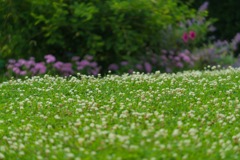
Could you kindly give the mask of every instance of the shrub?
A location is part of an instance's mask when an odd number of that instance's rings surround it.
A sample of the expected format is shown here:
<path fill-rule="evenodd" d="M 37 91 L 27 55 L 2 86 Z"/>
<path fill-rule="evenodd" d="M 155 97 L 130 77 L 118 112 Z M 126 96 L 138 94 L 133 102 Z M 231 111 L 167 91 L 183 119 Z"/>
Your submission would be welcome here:
<path fill-rule="evenodd" d="M 211 19 L 207 18 L 207 12 L 208 3 L 204 2 L 199 8 L 197 13 L 195 17 L 186 21 L 181 22 L 178 27 L 169 25 L 166 29 L 162 31 L 164 36 L 162 40 L 161 48 L 165 48 L 161 52 L 157 52 L 151 49 L 146 55 L 142 55 L 140 59 L 136 60 L 129 60 L 133 63 L 128 67 L 133 69 L 126 70 L 126 67 L 122 67 L 118 64 L 112 71 L 116 72 L 120 72 L 124 69 L 129 72 L 136 70 L 144 72 L 149 72 L 153 71 L 160 70 L 164 72 L 173 72 L 180 71 L 186 69 L 203 69 L 207 66 L 212 66 L 219 65 L 223 67 L 232 66 L 240 66 L 240 57 L 237 61 L 234 57 L 234 53 L 238 50 L 238 46 L 240 41 L 240 35 L 238 32 L 232 41 L 223 40 L 207 39 L 207 34 L 214 31 L 214 26 L 212 25 L 215 19 Z"/>
<path fill-rule="evenodd" d="M 44 0 L 41 1 L 37 0 L 9 1 L 1 0 L 2 8 L 0 11 L 0 19 L 3 23 L 0 30 L 0 42 L 1 48 L 0 53 L 5 57 L 26 58 L 32 56 L 31 54 L 34 53 L 34 58 L 41 59 L 45 53 L 50 53 L 62 59 L 69 53 L 73 53 L 79 56 L 83 56 L 87 54 L 95 55 L 96 60 L 100 62 L 104 66 L 108 65 L 110 60 L 138 54 L 138 53 L 145 54 L 146 47 L 150 46 L 153 50 L 159 48 L 160 41 L 163 37 L 161 31 L 170 24 L 174 26 L 179 22 L 194 15 L 194 10 L 190 9 L 186 6 L 178 3 L 178 0 L 170 1 L 164 1 L 134 0 L 130 1 L 124 0 L 120 1 L 116 0 L 103 1 L 95 0 L 81 1 L 81 2 L 65 0 L 52 1 Z"/>
<path fill-rule="evenodd" d="M 202 68 L 207 66 L 208 65 L 212 65 L 212 66 L 216 65 L 220 65 L 224 67 L 231 65 L 235 65 L 234 64 L 236 60 L 234 57 L 234 53 L 238 48 L 238 46 L 240 42 L 240 33 L 237 33 L 235 37 L 233 38 L 231 42 L 224 40 L 225 41 L 218 40 L 212 43 L 210 43 L 201 48 L 196 48 L 193 52 L 193 53 L 196 58 L 198 62 L 198 68 Z"/>

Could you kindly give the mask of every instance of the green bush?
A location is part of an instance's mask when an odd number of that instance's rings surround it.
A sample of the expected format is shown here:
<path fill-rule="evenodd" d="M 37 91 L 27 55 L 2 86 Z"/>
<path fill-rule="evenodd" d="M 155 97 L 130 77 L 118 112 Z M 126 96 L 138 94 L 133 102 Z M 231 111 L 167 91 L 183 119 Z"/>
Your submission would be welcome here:
<path fill-rule="evenodd" d="M 84 0 L 80 1 L 64 0 L 56 0 L 52 1 L 44 0 L 24 0 L 20 1 L 0 0 L 2 6 L 0 10 L 0 19 L 2 23 L 0 30 L 0 54 L 4 58 L 14 57 L 17 58 L 27 58 L 31 55 L 42 58 L 44 54 L 51 53 L 61 58 L 65 58 L 66 53 L 73 53 L 82 56 L 88 54 L 93 54 L 104 67 L 108 62 L 117 59 L 145 53 L 147 47 L 154 49 L 158 49 L 163 36 L 162 31 L 169 25 L 175 26 L 181 21 L 194 16 L 194 10 L 190 9 L 185 5 L 179 3 L 178 0 L 169 1 L 161 0 L 111 0 L 107 1 L 95 0 Z"/>

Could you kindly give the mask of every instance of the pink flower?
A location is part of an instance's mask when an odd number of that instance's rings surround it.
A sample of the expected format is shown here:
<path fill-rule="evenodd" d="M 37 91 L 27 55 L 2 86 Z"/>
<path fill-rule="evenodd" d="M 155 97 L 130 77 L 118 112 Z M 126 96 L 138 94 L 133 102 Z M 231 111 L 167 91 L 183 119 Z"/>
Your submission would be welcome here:
<path fill-rule="evenodd" d="M 63 62 L 57 61 L 59 62 L 56 62 L 53 66 L 58 70 L 60 70 L 63 65 Z"/>
<path fill-rule="evenodd" d="M 118 65 L 113 63 L 114 64 L 110 64 L 108 68 L 108 70 L 110 70 L 114 71 L 119 69 Z"/>
<path fill-rule="evenodd" d="M 190 31 L 188 36 L 189 36 L 190 39 L 193 40 L 196 38 L 196 33 L 194 31 Z"/>
<path fill-rule="evenodd" d="M 56 61 L 56 59 L 53 55 L 49 54 L 50 55 L 45 55 L 44 58 L 45 58 L 47 63 L 52 63 Z"/>
<path fill-rule="evenodd" d="M 40 73 L 38 74 L 42 74 L 46 73 L 46 69 L 47 69 L 44 63 L 45 62 L 38 62 L 40 63 L 36 63 L 34 68 L 32 69 L 33 73 L 33 74 Z"/>
<path fill-rule="evenodd" d="M 13 71 L 15 74 L 19 74 L 21 71 L 19 68 L 15 67 L 14 66 Z"/>
<path fill-rule="evenodd" d="M 186 43 L 188 42 L 188 34 L 186 33 L 185 32 L 182 36 L 182 40 Z"/>
<path fill-rule="evenodd" d="M 152 67 L 150 63 L 146 62 L 144 63 L 144 67 L 147 73 L 150 73 L 152 71 Z"/>

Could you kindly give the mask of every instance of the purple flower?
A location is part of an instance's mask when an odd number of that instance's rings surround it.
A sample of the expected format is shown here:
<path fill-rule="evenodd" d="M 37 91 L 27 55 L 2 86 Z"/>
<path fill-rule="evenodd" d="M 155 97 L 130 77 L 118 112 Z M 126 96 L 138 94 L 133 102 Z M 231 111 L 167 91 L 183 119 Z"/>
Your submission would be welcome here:
<path fill-rule="evenodd" d="M 25 67 L 28 69 L 30 69 L 32 65 L 33 67 L 35 64 L 35 60 L 31 58 L 29 58 L 31 59 L 25 62 Z"/>
<path fill-rule="evenodd" d="M 93 62 L 88 65 L 92 67 L 97 67 L 97 62 Z"/>
<path fill-rule="evenodd" d="M 52 63 L 56 61 L 56 59 L 53 55 L 49 54 L 47 55 L 45 55 L 44 58 L 45 58 L 47 63 Z"/>
<path fill-rule="evenodd" d="M 137 64 L 136 67 L 139 71 L 142 71 L 143 70 L 143 66 L 141 64 Z"/>
<path fill-rule="evenodd" d="M 188 26 L 192 26 L 193 24 L 193 22 L 191 20 L 187 20 L 187 22 Z"/>
<path fill-rule="evenodd" d="M 230 45 L 227 43 L 229 42 L 225 40 L 223 41 L 219 40 L 215 42 L 214 45 L 215 47 L 219 48 Z"/>
<path fill-rule="evenodd" d="M 208 28 L 208 31 L 212 32 L 216 31 L 216 27 L 215 27 L 212 25 L 211 24 Z"/>
<path fill-rule="evenodd" d="M 240 42 L 240 33 L 237 33 L 232 41 L 232 44 L 233 50 L 237 50 L 238 46 L 238 45 Z"/>
<path fill-rule="evenodd" d="M 85 67 L 90 65 L 90 62 L 87 60 L 83 60 L 79 62 L 77 62 L 75 63 L 79 66 Z"/>
<path fill-rule="evenodd" d="M 180 27 L 182 28 L 186 26 L 185 25 L 183 22 L 180 22 L 179 24 L 179 28 Z"/>
<path fill-rule="evenodd" d="M 16 67 L 21 67 L 21 63 L 18 62 L 18 61 L 13 65 Z"/>
<path fill-rule="evenodd" d="M 154 55 L 155 56 L 151 57 L 151 60 L 152 64 L 157 64 L 157 57 Z"/>
<path fill-rule="evenodd" d="M 100 71 L 100 69 L 102 68 L 98 67 L 92 70 L 91 71 L 92 74 L 96 76 Z"/>
<path fill-rule="evenodd" d="M 84 66 L 77 66 L 77 69 L 78 71 L 84 69 Z"/>
<path fill-rule="evenodd" d="M 123 61 L 120 63 L 123 67 L 124 66 L 128 65 L 128 62 L 127 61 Z"/>
<path fill-rule="evenodd" d="M 12 64 L 8 64 L 7 67 L 7 69 L 13 69 L 14 65 Z"/>
<path fill-rule="evenodd" d="M 174 58 L 175 61 L 180 61 L 180 57 L 177 56 L 175 57 Z"/>
<path fill-rule="evenodd" d="M 144 63 L 144 67 L 147 73 L 150 73 L 152 71 L 152 67 L 150 63 L 146 62 Z"/>
<path fill-rule="evenodd" d="M 20 71 L 19 75 L 23 76 L 27 74 L 27 72 L 25 71 Z"/>
<path fill-rule="evenodd" d="M 166 56 L 164 55 L 162 55 L 161 58 L 163 61 L 167 61 L 168 60 Z"/>
<path fill-rule="evenodd" d="M 27 61 L 23 59 L 19 59 L 18 62 L 21 66 L 25 64 L 26 62 Z"/>
<path fill-rule="evenodd" d="M 57 62 L 53 65 L 56 69 L 60 70 L 63 64 L 64 63 L 59 61 Z"/>
<path fill-rule="evenodd" d="M 89 55 L 87 55 L 83 58 L 89 61 L 93 60 L 93 56 Z"/>
<path fill-rule="evenodd" d="M 207 10 L 209 4 L 208 1 L 206 1 L 199 7 L 198 11 L 203 11 Z"/>
<path fill-rule="evenodd" d="M 167 74 L 168 73 L 172 72 L 172 69 L 168 67 L 166 69 Z"/>
<path fill-rule="evenodd" d="M 183 68 L 183 63 L 179 62 L 175 64 L 177 65 L 176 66 L 180 68 Z"/>
<path fill-rule="evenodd" d="M 70 59 L 73 61 L 77 61 L 81 58 L 78 56 L 74 56 Z"/>
<path fill-rule="evenodd" d="M 191 61 L 190 57 L 183 53 L 182 53 L 178 56 L 182 58 L 184 62 L 189 63 L 191 63 Z"/>
<path fill-rule="evenodd" d="M 109 70 L 113 70 L 114 71 L 119 69 L 118 65 L 116 64 L 110 64 L 108 68 Z"/>
<path fill-rule="evenodd" d="M 9 58 L 8 63 L 12 64 L 16 63 L 16 60 L 14 59 L 10 59 Z"/>
<path fill-rule="evenodd" d="M 68 73 L 69 74 L 73 74 L 74 73 L 72 68 L 72 64 L 70 63 L 64 63 L 61 68 L 61 72 Z"/>
<path fill-rule="evenodd" d="M 64 63 L 59 61 L 57 62 L 53 65 L 59 72 L 62 72 L 60 73 L 64 76 L 68 76 L 74 73 L 73 69 L 72 68 L 72 63 Z"/>
<path fill-rule="evenodd" d="M 18 75 L 21 71 L 18 67 L 15 67 L 12 69 L 14 73 Z"/>
<path fill-rule="evenodd" d="M 45 62 L 39 62 L 38 64 L 37 62 L 32 70 L 33 74 L 38 74 L 36 73 L 42 74 L 46 73 L 46 67 L 44 63 Z"/>
<path fill-rule="evenodd" d="M 162 50 L 160 51 L 164 54 L 167 54 L 167 50 Z"/>

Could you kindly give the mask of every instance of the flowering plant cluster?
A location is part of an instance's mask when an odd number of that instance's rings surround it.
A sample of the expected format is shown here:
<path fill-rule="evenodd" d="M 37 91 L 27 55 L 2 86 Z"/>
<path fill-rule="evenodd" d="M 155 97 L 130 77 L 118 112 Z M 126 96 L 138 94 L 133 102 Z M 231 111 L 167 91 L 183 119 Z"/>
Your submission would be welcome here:
<path fill-rule="evenodd" d="M 93 61 L 93 57 L 89 55 L 86 55 L 82 60 L 80 57 L 76 56 L 72 57 L 71 62 L 67 62 L 57 61 L 56 57 L 50 54 L 44 56 L 45 61 L 40 62 L 36 62 L 34 57 L 29 58 L 29 60 L 23 59 L 16 60 L 11 58 L 8 62 L 7 67 L 7 73 L 5 73 L 9 76 L 17 76 L 15 77 L 24 76 L 32 76 L 44 74 L 46 73 L 51 74 L 58 74 L 63 76 L 67 76 L 76 74 L 79 72 L 81 72 L 85 74 L 90 74 L 97 75 L 99 72 L 101 68 L 99 67 L 97 62 Z"/>
<path fill-rule="evenodd" d="M 120 72 L 118 71 L 132 73 L 133 71 L 137 71 L 141 72 L 150 73 L 155 71 L 160 70 L 164 72 L 174 72 L 179 71 L 185 69 L 190 69 L 194 67 L 195 61 L 195 57 L 188 50 L 184 50 L 180 52 L 178 52 L 171 50 L 170 51 L 166 50 L 162 50 L 160 55 L 149 51 L 146 56 L 144 56 L 140 57 L 137 61 L 123 61 L 119 64 L 114 63 L 109 66 L 108 69 L 115 72 L 116 73 Z"/>
<path fill-rule="evenodd" d="M 193 52 L 194 55 L 198 63 L 197 65 L 201 64 L 199 65 L 202 65 L 197 67 L 201 68 L 205 65 L 221 65 L 222 67 L 226 67 L 230 65 L 235 67 L 239 67 L 240 65 L 238 61 L 237 62 L 235 57 L 234 59 L 234 51 L 235 53 L 238 48 L 239 43 L 240 45 L 240 33 L 237 33 L 235 37 L 233 38 L 231 42 L 224 40 L 225 41 L 218 40 L 205 46 L 201 48 L 196 48 Z"/>
<path fill-rule="evenodd" d="M 186 43 L 190 40 L 194 40 L 196 38 L 196 34 L 195 31 L 190 31 L 189 33 L 185 32 L 182 36 L 183 41 Z"/>

